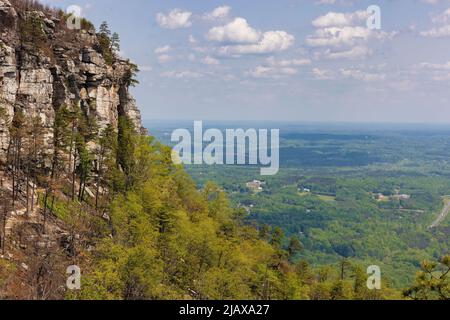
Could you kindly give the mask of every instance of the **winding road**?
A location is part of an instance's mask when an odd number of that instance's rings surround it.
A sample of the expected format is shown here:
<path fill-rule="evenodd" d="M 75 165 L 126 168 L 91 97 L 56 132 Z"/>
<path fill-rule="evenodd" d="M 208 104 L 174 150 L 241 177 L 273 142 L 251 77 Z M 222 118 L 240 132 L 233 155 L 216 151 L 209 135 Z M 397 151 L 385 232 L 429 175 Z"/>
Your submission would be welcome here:
<path fill-rule="evenodd" d="M 432 229 L 437 227 L 443 222 L 450 212 L 450 199 L 444 199 L 445 203 L 443 208 L 439 216 L 438 217 L 429 228 Z"/>

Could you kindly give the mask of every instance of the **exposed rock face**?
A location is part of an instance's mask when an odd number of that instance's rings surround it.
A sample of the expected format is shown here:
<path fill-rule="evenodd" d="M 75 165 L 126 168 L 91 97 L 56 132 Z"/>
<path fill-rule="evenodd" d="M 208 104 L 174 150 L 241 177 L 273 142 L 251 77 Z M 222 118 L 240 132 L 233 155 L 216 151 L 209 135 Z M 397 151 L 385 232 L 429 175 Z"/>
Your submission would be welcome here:
<path fill-rule="evenodd" d="M 101 53 L 98 37 L 92 29 L 87 28 L 77 31 L 67 29 L 59 17 L 38 11 L 16 11 L 8 0 L 0 0 L 0 109 L 4 109 L 8 119 L 0 120 L 0 157 L 4 157 L 9 141 L 9 135 L 5 121 L 12 121 L 15 112 L 21 109 L 28 117 L 39 116 L 47 131 L 47 145 L 51 149 L 52 131 L 56 111 L 63 106 L 70 108 L 79 107 L 86 114 L 94 117 L 100 129 L 104 128 L 109 124 L 117 126 L 119 115 L 126 115 L 133 121 L 137 130 L 141 130 L 141 117 L 135 102 L 128 90 L 130 76 L 132 72 L 132 65 L 127 61 L 116 59 L 108 64 Z M 41 42 L 37 43 L 25 39 L 26 34 L 23 30 L 33 33 Z"/>

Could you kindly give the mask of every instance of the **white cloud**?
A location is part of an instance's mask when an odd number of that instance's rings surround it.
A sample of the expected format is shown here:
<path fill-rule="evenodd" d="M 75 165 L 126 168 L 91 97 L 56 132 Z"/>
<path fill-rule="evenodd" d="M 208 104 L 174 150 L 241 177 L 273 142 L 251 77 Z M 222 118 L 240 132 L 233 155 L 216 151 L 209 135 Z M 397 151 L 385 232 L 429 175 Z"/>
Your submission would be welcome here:
<path fill-rule="evenodd" d="M 161 54 L 166 53 L 170 51 L 171 51 L 172 48 L 168 45 L 163 46 L 159 47 L 154 50 L 155 54 Z"/>
<path fill-rule="evenodd" d="M 298 67 L 309 65 L 312 63 L 309 59 L 285 59 L 277 60 L 273 56 L 265 59 L 266 65 L 260 65 L 253 69 L 246 72 L 246 75 L 256 78 L 275 78 L 275 79 L 294 75 L 298 73 Z"/>
<path fill-rule="evenodd" d="M 220 48 L 219 52 L 221 55 L 236 56 L 248 54 L 262 54 L 279 52 L 284 51 L 291 47 L 295 41 L 295 37 L 291 35 L 284 31 L 268 31 L 263 34 L 261 39 L 256 43 L 252 44 L 236 45 L 224 46 Z"/>
<path fill-rule="evenodd" d="M 321 80 L 335 80 L 340 78 L 344 78 L 357 80 L 363 82 L 369 82 L 382 81 L 386 79 L 386 74 L 379 72 L 371 72 L 371 73 L 363 71 L 356 69 L 347 69 L 343 68 L 336 72 L 330 69 L 323 69 L 315 68 L 312 70 L 314 78 Z"/>
<path fill-rule="evenodd" d="M 162 64 L 167 63 L 173 60 L 173 59 L 170 55 L 164 54 L 159 56 L 158 55 L 157 61 L 158 59 L 158 62 Z"/>
<path fill-rule="evenodd" d="M 310 36 L 305 40 L 307 44 L 314 47 L 326 46 L 353 45 L 357 41 L 363 40 L 367 40 L 371 33 L 369 29 L 360 27 L 345 27 L 341 28 L 335 27 L 330 27 L 316 30 L 314 35 Z"/>
<path fill-rule="evenodd" d="M 341 69 L 340 72 L 343 76 L 347 78 L 351 78 L 360 81 L 367 82 L 382 81 L 386 79 L 386 74 L 378 73 L 370 73 L 364 72 L 360 70 L 354 69 Z"/>
<path fill-rule="evenodd" d="M 307 45 L 316 49 L 314 53 L 315 57 L 319 59 L 322 58 L 334 60 L 341 59 L 362 59 L 374 53 L 371 47 L 375 45 L 376 41 L 382 41 L 391 39 L 398 33 L 394 32 L 387 32 L 379 30 L 373 30 L 367 27 L 365 22 L 369 15 L 366 11 L 354 11 L 356 12 L 345 13 L 331 12 L 319 17 L 312 22 L 312 25 L 316 27 L 314 33 L 308 36 L 305 41 Z"/>
<path fill-rule="evenodd" d="M 187 71 L 169 71 L 162 73 L 161 72 L 161 77 L 175 79 L 186 79 L 199 78 L 203 76 L 204 75 L 198 72 L 186 70 Z"/>
<path fill-rule="evenodd" d="M 438 24 L 442 24 L 446 23 L 450 21 L 450 8 L 448 9 L 442 13 L 434 16 L 432 18 L 433 23 Z"/>
<path fill-rule="evenodd" d="M 207 65 L 219 65 L 220 63 L 220 61 L 212 57 L 208 56 L 206 56 L 203 60 L 202 58 L 202 62 Z"/>
<path fill-rule="evenodd" d="M 325 58 L 334 60 L 337 59 L 361 59 L 366 57 L 372 53 L 372 50 L 367 47 L 363 46 L 355 46 L 355 47 L 348 49 L 350 50 L 339 51 L 335 51 L 327 50 L 324 54 Z"/>
<path fill-rule="evenodd" d="M 247 72 L 246 75 L 256 78 L 279 78 L 294 75 L 298 73 L 298 70 L 294 68 L 288 67 L 283 67 L 279 68 L 275 67 L 263 66 L 259 65 L 261 66 L 258 66 L 254 69 Z"/>
<path fill-rule="evenodd" d="M 211 12 L 204 15 L 204 18 L 211 21 L 224 19 L 228 17 L 231 11 L 231 7 L 225 5 L 216 8 Z"/>
<path fill-rule="evenodd" d="M 167 14 L 157 13 L 156 19 L 158 24 L 161 28 L 172 29 L 187 28 L 192 25 L 191 19 L 192 13 L 188 11 L 183 11 L 180 9 L 174 9 Z"/>
<path fill-rule="evenodd" d="M 318 5 L 325 4 L 335 4 L 336 2 L 336 0 L 319 0 L 315 2 L 317 3 L 315 4 L 320 4 Z"/>
<path fill-rule="evenodd" d="M 211 28 L 206 35 L 206 38 L 211 41 L 221 42 L 223 46 L 219 48 L 219 55 L 236 56 L 248 54 L 263 54 L 283 51 L 292 46 L 296 38 L 284 31 L 269 31 L 262 33 L 262 32 L 251 27 L 248 23 L 246 19 L 238 17 L 226 25 Z"/>
<path fill-rule="evenodd" d="M 433 24 L 438 25 L 429 30 L 420 32 L 420 35 L 425 37 L 440 38 L 445 37 L 449 37 L 450 35 L 450 8 L 438 15 L 433 16 L 432 19 Z"/>
<path fill-rule="evenodd" d="M 314 68 L 312 71 L 313 75 L 316 79 L 323 80 L 331 80 L 335 78 L 334 72 L 330 70 L 326 69 L 324 69 Z"/>
<path fill-rule="evenodd" d="M 342 13 L 330 12 L 323 16 L 321 16 L 312 22 L 313 26 L 317 28 L 338 27 L 350 26 L 365 20 L 369 17 L 368 13 L 365 11 L 358 11 L 351 13 Z"/>
<path fill-rule="evenodd" d="M 450 60 L 449 62 L 442 64 L 431 63 L 425 62 L 418 65 L 421 69 L 441 70 L 449 70 L 450 72 Z"/>
<path fill-rule="evenodd" d="M 208 31 L 206 36 L 208 40 L 216 41 L 221 42 L 246 43 L 254 43 L 258 41 L 261 36 L 261 32 L 258 31 L 249 26 L 245 18 L 235 18 L 233 21 L 223 26 L 214 27 Z"/>
<path fill-rule="evenodd" d="M 420 64 L 416 66 L 416 68 L 424 71 L 426 73 L 421 77 L 425 78 L 426 77 L 430 78 L 435 81 L 445 81 L 450 80 L 450 61 L 442 64 L 435 63 L 431 63 L 425 62 Z"/>
<path fill-rule="evenodd" d="M 277 60 L 273 57 L 270 57 L 266 59 L 266 61 L 270 66 L 283 67 L 293 67 L 291 66 L 297 67 L 301 66 L 310 65 L 312 60 L 304 58 L 300 59 L 291 59 Z"/>
<path fill-rule="evenodd" d="M 189 43 L 193 45 L 197 43 L 197 42 L 196 38 L 192 35 L 189 35 L 188 39 Z"/>
<path fill-rule="evenodd" d="M 450 36 L 450 25 L 446 25 L 448 26 L 437 27 L 439 28 L 433 28 L 427 31 L 424 31 L 420 33 L 422 36 L 427 37 L 439 38 L 446 37 Z"/>
<path fill-rule="evenodd" d="M 362 27 L 344 26 L 346 27 L 333 27 L 317 29 L 314 35 L 310 36 L 306 39 L 306 43 L 310 46 L 315 47 L 320 47 L 331 46 L 335 47 L 344 46 L 352 46 L 358 43 L 365 42 L 371 39 L 379 39 L 377 40 L 391 39 L 396 33 L 389 33 L 381 31 L 377 31 Z"/>

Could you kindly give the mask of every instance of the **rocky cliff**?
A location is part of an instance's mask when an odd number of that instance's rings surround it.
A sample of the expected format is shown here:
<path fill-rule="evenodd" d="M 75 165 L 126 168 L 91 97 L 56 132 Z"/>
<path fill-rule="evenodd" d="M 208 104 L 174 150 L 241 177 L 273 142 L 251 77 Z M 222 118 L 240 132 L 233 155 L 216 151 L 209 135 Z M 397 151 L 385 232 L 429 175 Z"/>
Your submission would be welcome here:
<path fill-rule="evenodd" d="M 84 20 L 79 31 L 67 27 L 66 16 L 63 12 L 41 8 L 19 0 L 0 0 L 0 108 L 6 116 L 0 122 L 0 156 L 4 157 L 10 139 L 7 125 L 13 118 L 15 112 L 22 111 L 29 117 L 40 116 L 46 130 L 47 147 L 51 149 L 53 134 L 52 130 L 55 118 L 55 112 L 62 107 L 81 109 L 85 115 L 94 118 L 100 130 L 110 124 L 117 126 L 119 115 L 126 115 L 132 120 L 137 130 L 141 130 L 141 120 L 139 111 L 133 98 L 128 91 L 135 68 L 130 62 L 113 56 L 106 57 L 105 49 L 91 24 Z"/>

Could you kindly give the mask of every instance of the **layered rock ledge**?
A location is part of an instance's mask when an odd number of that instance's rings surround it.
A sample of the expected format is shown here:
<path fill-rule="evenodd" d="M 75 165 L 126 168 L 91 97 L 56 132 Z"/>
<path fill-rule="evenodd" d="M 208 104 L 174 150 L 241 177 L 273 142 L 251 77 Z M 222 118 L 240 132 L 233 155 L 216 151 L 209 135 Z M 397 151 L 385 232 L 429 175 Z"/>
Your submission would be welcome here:
<path fill-rule="evenodd" d="M 100 130 L 110 124 L 116 127 L 120 115 L 126 115 L 132 120 L 137 130 L 142 130 L 141 117 L 134 98 L 130 94 L 129 89 L 135 66 L 128 61 L 115 57 L 111 59 L 105 58 L 98 35 L 90 24 L 84 25 L 81 30 L 69 30 L 64 19 L 64 13 L 51 10 L 44 11 L 31 8 L 16 10 L 19 1 L 0 0 L 0 108 L 7 114 L 0 122 L 0 156 L 4 157 L 9 144 L 9 136 L 7 125 L 13 118 L 15 112 L 21 111 L 30 117 L 40 116 L 46 129 L 47 145 L 51 150 L 52 132 L 56 111 L 63 106 L 69 108 L 79 108 L 87 115 L 94 118 Z"/>

